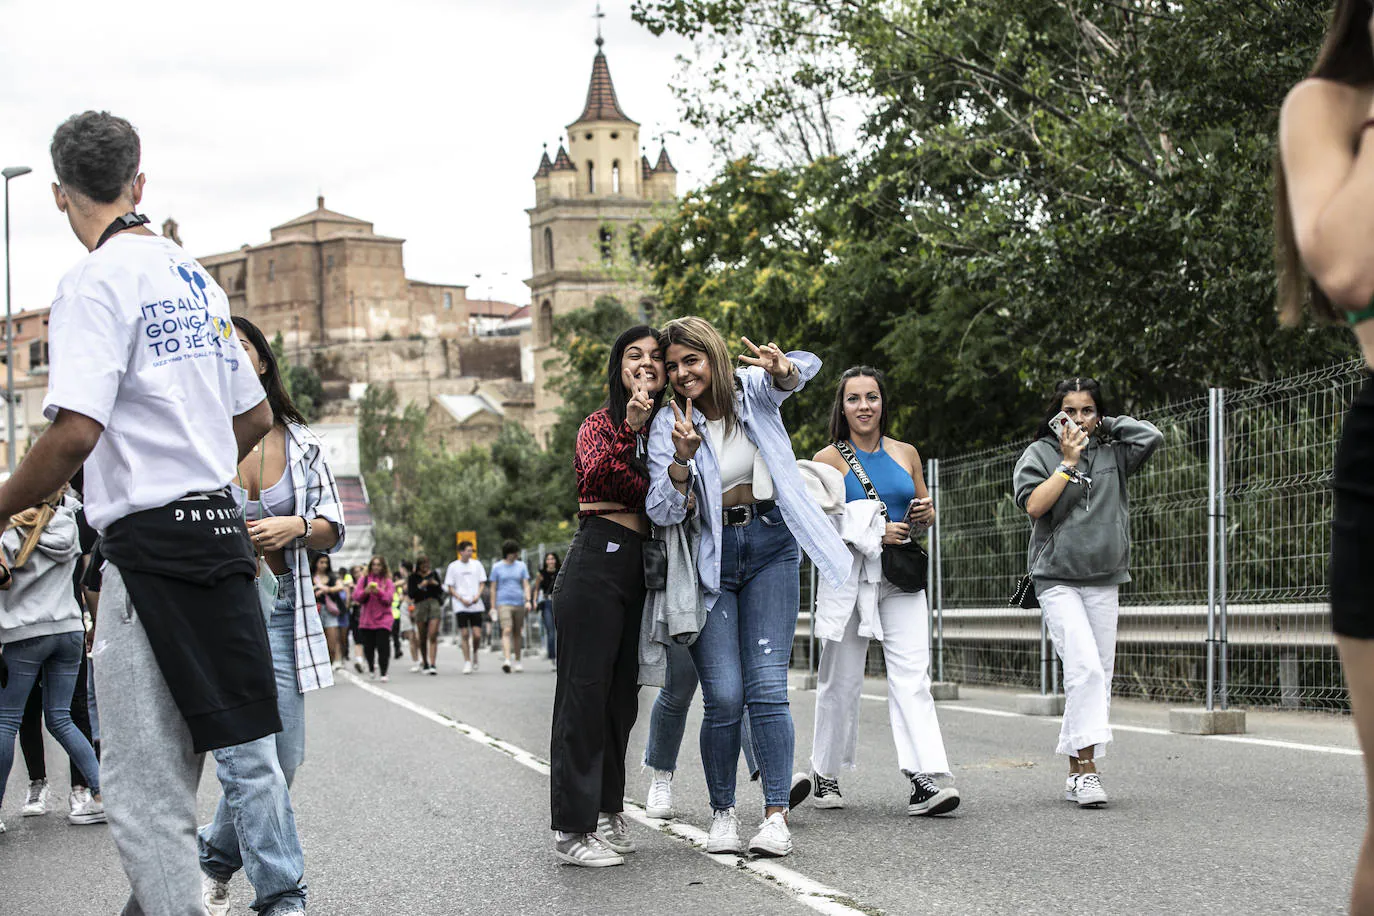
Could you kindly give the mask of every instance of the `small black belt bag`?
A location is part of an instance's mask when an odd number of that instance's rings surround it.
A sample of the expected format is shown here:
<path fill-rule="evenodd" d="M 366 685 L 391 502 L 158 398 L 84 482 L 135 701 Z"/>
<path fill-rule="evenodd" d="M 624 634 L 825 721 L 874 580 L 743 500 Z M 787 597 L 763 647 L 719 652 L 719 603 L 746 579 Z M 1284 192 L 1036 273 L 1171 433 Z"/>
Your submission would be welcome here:
<path fill-rule="evenodd" d="M 881 562 L 883 576 L 901 591 L 914 593 L 924 590 L 927 586 L 929 558 L 925 548 L 913 538 L 904 543 L 882 546 Z M 867 498 L 878 502 L 884 519 L 890 522 L 890 517 L 875 488 L 848 442 L 838 442 L 834 445 L 848 464 L 866 493 Z"/>

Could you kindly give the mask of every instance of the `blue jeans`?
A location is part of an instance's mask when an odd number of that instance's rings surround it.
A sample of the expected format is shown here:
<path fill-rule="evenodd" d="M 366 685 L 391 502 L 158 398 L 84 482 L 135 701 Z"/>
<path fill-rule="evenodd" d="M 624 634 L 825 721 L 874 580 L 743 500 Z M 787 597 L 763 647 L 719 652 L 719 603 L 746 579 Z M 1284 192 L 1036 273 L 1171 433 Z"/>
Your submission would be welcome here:
<path fill-rule="evenodd" d="M 9 670 L 7 687 L 0 689 L 0 803 L 12 768 L 15 742 L 29 695 L 40 674 L 43 678 L 44 717 L 49 731 L 60 743 L 86 779 L 92 792 L 100 792 L 99 766 L 92 746 L 73 722 L 70 711 L 79 668 L 85 660 L 83 632 L 71 632 L 36 637 L 5 644 L 4 657 Z"/>
<path fill-rule="evenodd" d="M 551 661 L 556 660 L 556 628 L 554 619 L 551 599 L 545 598 L 540 601 L 539 606 L 545 641 L 547 658 Z"/>
<path fill-rule="evenodd" d="M 205 873 L 227 880 L 240 868 L 245 869 L 258 897 L 251 906 L 266 916 L 304 908 L 307 894 L 302 851 L 288 789 L 304 756 L 304 699 L 298 688 L 295 654 L 295 589 L 291 572 L 278 576 L 278 594 L 267 625 L 272 652 L 283 731 L 246 744 L 213 751 L 223 792 L 212 823 L 200 829 L 198 840 L 201 868 Z"/>
<path fill-rule="evenodd" d="M 787 676 L 800 599 L 799 564 L 801 551 L 777 508 L 744 526 L 724 526 L 721 545 L 721 592 L 691 652 L 701 684 L 705 711 L 699 742 L 713 811 L 735 807 L 735 786 L 742 741 L 741 721 L 748 708 L 754 749 L 761 774 L 765 807 L 788 807 L 795 738 L 787 691 Z"/>
<path fill-rule="evenodd" d="M 643 764 L 656 770 L 676 771 L 677 758 L 685 731 L 687 715 L 698 686 L 698 679 L 690 651 L 687 647 L 675 644 L 668 649 L 668 660 L 665 683 L 654 702 Z M 741 720 L 741 741 L 749 773 L 756 779 L 759 772 L 752 743 L 747 709 Z"/>

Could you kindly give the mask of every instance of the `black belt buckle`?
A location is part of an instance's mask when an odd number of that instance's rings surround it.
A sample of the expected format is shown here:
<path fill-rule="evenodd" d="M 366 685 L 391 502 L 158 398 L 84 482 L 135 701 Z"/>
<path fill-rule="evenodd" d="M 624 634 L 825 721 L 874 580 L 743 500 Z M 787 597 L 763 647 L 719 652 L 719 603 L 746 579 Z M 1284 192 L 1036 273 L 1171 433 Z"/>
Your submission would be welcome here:
<path fill-rule="evenodd" d="M 757 517 L 772 511 L 776 504 L 772 499 L 756 503 L 732 507 L 722 510 L 723 523 L 728 526 L 745 526 L 749 524 Z"/>

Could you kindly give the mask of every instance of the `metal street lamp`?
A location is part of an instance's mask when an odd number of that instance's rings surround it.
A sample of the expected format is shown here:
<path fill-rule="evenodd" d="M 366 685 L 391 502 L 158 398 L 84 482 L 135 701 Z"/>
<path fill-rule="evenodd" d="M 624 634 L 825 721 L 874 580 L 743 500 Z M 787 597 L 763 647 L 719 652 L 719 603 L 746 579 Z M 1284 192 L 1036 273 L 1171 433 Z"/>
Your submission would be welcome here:
<path fill-rule="evenodd" d="M 7 413 L 7 464 L 9 473 L 13 474 L 15 467 L 15 420 L 13 358 L 13 340 L 11 294 L 9 195 L 9 180 L 30 173 L 32 168 L 23 166 L 7 167 L 0 171 L 5 181 L 4 207 L 5 213 L 6 308 L 6 374 L 7 378 L 6 391 Z"/>

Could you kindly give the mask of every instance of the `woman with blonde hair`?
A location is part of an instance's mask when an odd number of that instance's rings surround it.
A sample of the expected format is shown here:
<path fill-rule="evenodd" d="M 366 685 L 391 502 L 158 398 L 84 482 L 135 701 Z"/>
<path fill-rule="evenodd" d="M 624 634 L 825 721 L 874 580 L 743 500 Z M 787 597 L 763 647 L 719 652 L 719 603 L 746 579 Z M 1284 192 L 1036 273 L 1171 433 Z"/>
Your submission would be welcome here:
<path fill-rule="evenodd" d="M 1305 299 L 1320 321 L 1350 323 L 1367 365 L 1365 381 L 1348 411 L 1335 459 L 1330 584 L 1333 628 L 1349 687 L 1352 711 L 1365 756 L 1366 782 L 1374 788 L 1374 767 L 1369 756 L 1374 747 L 1374 560 L 1374 376 L 1367 371 L 1374 363 L 1374 257 L 1369 240 L 1374 229 L 1374 79 L 1374 7 L 1366 0 L 1337 0 L 1322 48 L 1309 77 L 1291 90 L 1282 106 L 1275 188 L 1275 228 L 1279 273 L 1279 312 L 1286 325 L 1300 324 Z M 1368 824 L 1354 879 L 1351 913 L 1374 914 L 1374 834 Z"/>
<path fill-rule="evenodd" d="M 743 712 L 747 709 L 764 792 L 764 821 L 747 847 L 757 855 L 784 856 L 793 850 L 787 822 L 795 738 L 787 691 L 787 672 L 800 601 L 799 561 L 803 549 L 827 581 L 838 587 L 850 574 L 850 551 L 805 489 L 780 412 L 781 404 L 819 371 L 821 360 L 808 352 L 783 353 L 775 343 L 757 346 L 745 337 L 741 368 L 733 368 L 724 339 L 710 323 L 696 316 L 669 321 L 660 336 L 667 375 L 675 393 L 671 412 L 661 411 L 653 422 L 649 446 L 650 490 L 645 504 L 650 519 L 659 525 L 680 524 L 687 516 L 689 495 L 694 496 L 701 524 L 696 567 L 706 620 L 691 650 L 706 705 L 700 740 L 713 817 L 706 851 L 743 853 L 735 796 Z"/>

